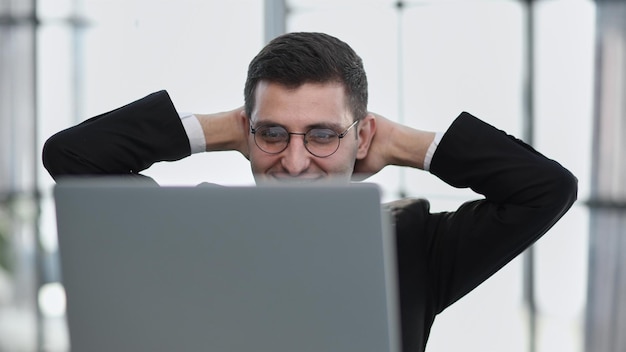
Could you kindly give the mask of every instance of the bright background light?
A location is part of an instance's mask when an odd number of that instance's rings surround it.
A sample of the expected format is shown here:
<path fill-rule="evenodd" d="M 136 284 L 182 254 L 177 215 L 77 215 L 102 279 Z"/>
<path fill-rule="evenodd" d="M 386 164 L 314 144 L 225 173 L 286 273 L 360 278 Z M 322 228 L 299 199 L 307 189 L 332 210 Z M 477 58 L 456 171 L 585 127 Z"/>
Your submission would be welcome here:
<path fill-rule="evenodd" d="M 38 30 L 37 53 L 38 147 L 55 132 L 161 89 L 168 90 L 178 110 L 205 113 L 230 110 L 243 104 L 243 88 L 248 63 L 264 44 L 263 0 L 210 1 L 206 0 L 42 0 L 37 2 L 42 23 Z M 521 138 L 523 133 L 525 62 L 525 8 L 522 1 L 504 0 L 408 1 L 400 14 L 391 0 L 289 0 L 287 31 L 311 30 L 328 32 L 350 43 L 363 58 L 370 82 L 370 109 L 416 128 L 442 132 L 461 111 L 467 111 Z M 535 147 L 545 154 L 561 162 L 579 178 L 580 200 L 589 197 L 594 69 L 595 8 L 592 0 L 535 0 Z M 583 345 L 589 219 L 588 208 L 578 203 L 536 246 L 536 294 L 538 313 L 537 352 L 582 351 Z M 484 284 L 440 315 L 433 328 L 428 351 L 528 351 L 528 312 L 522 296 L 522 259 L 516 259 Z M 62 351 L 68 346 L 64 328 L 65 294 L 59 282 L 58 247 L 51 192 L 53 181 L 42 168 L 37 176 L 43 192 L 39 222 L 40 241 L 17 233 L 25 258 L 32 258 L 31 249 L 40 244 L 44 253 L 47 283 L 38 290 L 30 305 L 38 304 L 46 320 L 43 333 L 47 348 Z M 253 180 L 247 160 L 234 151 L 195 155 L 178 162 L 156 164 L 144 172 L 163 185 L 195 185 L 204 181 L 227 185 L 252 185 Z M 433 211 L 451 210 L 467 199 L 477 197 L 472 191 L 454 189 L 426 172 L 389 167 L 370 179 L 383 187 L 385 200 L 397 199 L 401 194 L 431 199 Z M 36 279 L 23 273 L 36 271 L 27 265 L 19 279 L 0 274 L 0 349 L 15 345 L 29 351 L 37 329 L 32 308 L 13 296 Z M 85 27 L 69 25 L 68 16 L 86 20 Z"/>

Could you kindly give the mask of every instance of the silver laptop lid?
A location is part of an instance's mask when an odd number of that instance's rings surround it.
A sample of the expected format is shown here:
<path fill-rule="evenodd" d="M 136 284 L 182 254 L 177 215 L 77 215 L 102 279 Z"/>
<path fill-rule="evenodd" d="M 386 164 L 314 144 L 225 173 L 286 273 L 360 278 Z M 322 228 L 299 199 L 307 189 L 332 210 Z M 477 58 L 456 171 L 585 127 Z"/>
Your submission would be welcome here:
<path fill-rule="evenodd" d="M 54 189 L 63 281 L 67 293 L 70 340 L 73 351 L 259 351 L 285 352 L 304 351 L 380 351 L 400 352 L 394 242 L 386 216 L 381 216 L 379 188 L 371 184 L 305 187 L 159 187 L 125 182 L 76 180 L 58 184 Z"/>

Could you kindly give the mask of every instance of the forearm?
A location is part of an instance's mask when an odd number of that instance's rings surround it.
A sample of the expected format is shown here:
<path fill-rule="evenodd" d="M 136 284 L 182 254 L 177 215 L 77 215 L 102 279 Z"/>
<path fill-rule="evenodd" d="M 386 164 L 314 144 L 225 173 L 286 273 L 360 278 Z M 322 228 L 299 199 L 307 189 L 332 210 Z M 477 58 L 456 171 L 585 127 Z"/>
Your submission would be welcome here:
<path fill-rule="evenodd" d="M 150 95 L 120 108 L 87 120 L 80 124 L 62 131 L 49 138 L 45 143 L 42 156 L 44 165 L 54 179 L 67 175 L 129 175 L 136 174 L 147 168 L 155 162 L 178 160 L 190 154 L 189 143 L 177 113 L 166 92 L 162 91 Z"/>
<path fill-rule="evenodd" d="M 571 206 L 576 190 L 576 178 L 558 163 L 544 156 L 525 143 L 475 118 L 469 114 L 463 113 L 445 134 L 434 156 L 431 167 L 431 172 L 455 187 L 468 187 L 495 203 L 522 204 L 529 207 L 543 206 L 554 201 L 554 197 L 561 198 L 557 201 Z"/>

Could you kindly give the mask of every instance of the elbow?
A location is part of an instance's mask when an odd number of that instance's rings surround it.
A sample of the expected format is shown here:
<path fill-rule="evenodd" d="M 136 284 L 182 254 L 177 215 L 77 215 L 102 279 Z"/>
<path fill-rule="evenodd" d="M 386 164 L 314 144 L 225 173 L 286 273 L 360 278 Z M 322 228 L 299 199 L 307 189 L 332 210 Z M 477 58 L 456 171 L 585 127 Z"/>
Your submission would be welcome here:
<path fill-rule="evenodd" d="M 559 216 L 561 216 L 570 209 L 577 199 L 578 193 L 578 179 L 570 172 L 566 168 L 562 168 L 553 182 L 552 191 L 555 206 L 559 209 Z"/>
<path fill-rule="evenodd" d="M 574 175 L 567 171 L 567 175 L 563 179 L 563 186 L 564 190 L 563 191 L 567 196 L 568 201 L 572 204 L 576 201 L 578 193 L 578 179 Z"/>
<path fill-rule="evenodd" d="M 60 135 L 59 134 L 55 134 L 48 139 L 44 144 L 42 151 L 42 162 L 44 167 L 55 181 L 58 181 L 58 178 L 64 174 L 63 167 L 63 161 L 66 157 L 67 154 L 63 145 L 64 144 Z"/>

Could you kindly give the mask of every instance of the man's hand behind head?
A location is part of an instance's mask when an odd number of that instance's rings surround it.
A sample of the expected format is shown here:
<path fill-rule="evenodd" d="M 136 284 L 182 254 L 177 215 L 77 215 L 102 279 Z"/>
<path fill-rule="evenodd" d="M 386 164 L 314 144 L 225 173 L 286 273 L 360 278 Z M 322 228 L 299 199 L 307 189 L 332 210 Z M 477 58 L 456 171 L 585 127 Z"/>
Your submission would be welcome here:
<path fill-rule="evenodd" d="M 195 114 L 200 122 L 204 133 L 206 144 L 206 151 L 238 151 L 247 158 L 249 158 L 249 149 L 248 142 L 249 124 L 248 119 L 245 115 L 243 106 L 233 110 L 211 114 Z"/>
<path fill-rule="evenodd" d="M 377 173 L 388 165 L 393 165 L 410 167 L 423 169 L 424 163 L 424 158 L 428 149 L 434 138 L 434 133 L 414 129 L 392 121 L 378 114 L 370 113 L 373 118 L 374 124 L 373 131 L 374 135 L 366 155 L 357 159 L 352 177 L 356 181 L 361 181 Z"/>

